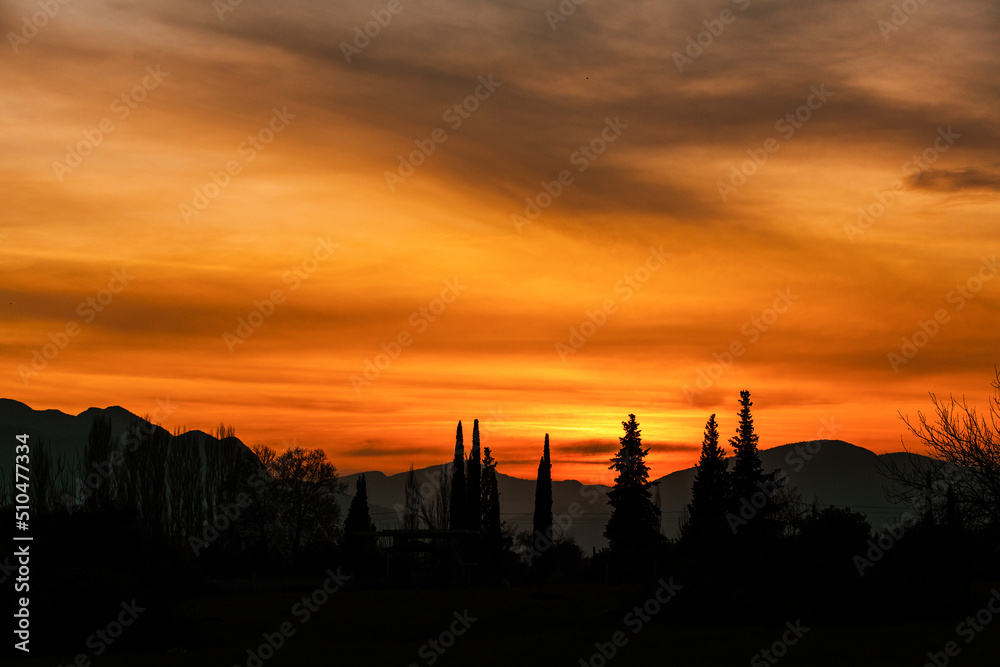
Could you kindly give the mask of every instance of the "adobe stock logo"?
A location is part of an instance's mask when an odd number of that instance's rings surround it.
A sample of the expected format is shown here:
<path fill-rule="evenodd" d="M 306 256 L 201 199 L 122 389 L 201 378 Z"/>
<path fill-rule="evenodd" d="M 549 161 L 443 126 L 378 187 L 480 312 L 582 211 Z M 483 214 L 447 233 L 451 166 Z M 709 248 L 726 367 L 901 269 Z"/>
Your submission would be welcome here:
<path fill-rule="evenodd" d="M 658 249 L 651 246 L 645 261 L 614 284 L 614 293 L 621 295 L 620 301 L 613 298 L 607 299 L 594 312 L 588 309 L 585 314 L 586 318 L 577 326 L 569 326 L 569 336 L 566 342 L 555 342 L 555 349 L 562 362 L 566 363 L 568 355 L 574 354 L 607 323 L 610 316 L 618 312 L 620 305 L 630 300 L 637 290 L 641 289 L 651 278 L 653 273 L 663 267 L 672 254 L 664 252 L 662 244 Z"/>
<path fill-rule="evenodd" d="M 418 335 L 424 333 L 461 295 L 464 290 L 468 289 L 468 285 L 462 285 L 457 277 L 450 280 L 444 280 L 440 296 L 431 300 L 428 304 L 413 311 L 407 320 L 415 330 L 413 334 L 407 329 L 403 329 L 387 342 L 382 342 L 379 347 L 380 351 L 371 358 L 365 359 L 362 374 L 352 373 L 349 379 L 356 396 L 360 396 L 362 389 L 369 386 L 402 355 L 403 351 L 414 343 Z"/>

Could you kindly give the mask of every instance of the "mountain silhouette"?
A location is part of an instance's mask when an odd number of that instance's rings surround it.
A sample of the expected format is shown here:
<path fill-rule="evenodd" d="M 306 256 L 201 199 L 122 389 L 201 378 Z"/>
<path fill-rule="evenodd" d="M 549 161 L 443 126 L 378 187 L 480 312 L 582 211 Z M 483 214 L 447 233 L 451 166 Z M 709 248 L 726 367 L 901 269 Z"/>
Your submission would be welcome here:
<path fill-rule="evenodd" d="M 884 487 L 890 484 L 878 473 L 879 460 L 892 459 L 905 462 L 907 454 L 897 453 L 879 454 L 840 440 L 816 440 L 787 444 L 759 451 L 765 471 L 781 469 L 788 475 L 788 484 L 799 491 L 804 503 L 847 507 L 865 514 L 875 529 L 898 520 L 902 513 L 913 508 L 889 503 Z M 81 461 L 91 425 L 96 416 L 105 415 L 111 419 L 113 439 L 118 439 L 138 416 L 119 406 L 87 409 L 75 416 L 55 410 L 35 410 L 23 403 L 9 399 L 0 399 L 0 437 L 11 443 L 16 434 L 29 433 L 35 443 L 42 438 L 53 455 Z M 568 534 L 587 552 L 608 545 L 603 534 L 610 512 L 606 497 L 607 485 L 585 485 L 575 480 L 553 481 L 553 510 L 557 525 L 562 520 Z M 370 512 L 379 529 L 401 528 L 406 472 L 388 475 L 376 470 L 365 471 Z M 695 468 L 674 471 L 653 481 L 659 486 L 662 511 L 662 532 L 668 537 L 677 537 L 684 511 L 690 499 Z M 530 530 L 533 509 L 535 481 L 497 473 L 503 520 L 520 530 Z M 220 441 L 201 431 L 194 430 L 177 437 L 179 442 L 201 447 L 214 441 L 242 449 L 241 456 L 253 454 L 237 437 Z M 418 484 L 425 484 L 425 496 L 436 486 L 442 466 L 431 466 L 415 470 Z M 361 472 L 343 476 L 351 489 Z M 0 460 L 0 471 L 12 467 L 11 456 Z M 349 506 L 351 495 L 343 494 L 338 499 L 342 507 Z M 580 509 L 569 512 L 574 502 Z"/>

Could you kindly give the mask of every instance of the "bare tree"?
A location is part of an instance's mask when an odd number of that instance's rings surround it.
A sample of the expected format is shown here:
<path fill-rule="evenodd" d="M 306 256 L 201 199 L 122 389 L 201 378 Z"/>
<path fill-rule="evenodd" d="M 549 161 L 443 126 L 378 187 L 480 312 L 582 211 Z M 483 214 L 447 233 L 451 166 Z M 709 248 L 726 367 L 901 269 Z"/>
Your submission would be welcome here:
<path fill-rule="evenodd" d="M 341 481 L 335 467 L 327 460 L 325 452 L 294 447 L 277 456 L 273 465 L 281 517 L 288 531 L 288 541 L 292 551 L 297 551 L 304 541 L 333 539 L 339 530 L 340 508 L 335 495 L 347 491 L 347 484 Z"/>
<path fill-rule="evenodd" d="M 450 524 L 451 486 L 448 471 L 451 464 L 444 464 L 439 468 L 438 479 L 438 487 L 433 497 L 427 502 L 421 502 L 420 511 L 420 517 L 429 529 L 436 530 L 448 529 Z"/>
<path fill-rule="evenodd" d="M 1000 528 L 1000 370 L 995 369 L 995 377 L 991 384 L 994 390 L 986 416 L 981 414 L 963 399 L 957 401 L 952 395 L 947 402 L 930 393 L 935 413 L 930 417 L 919 411 L 915 422 L 900 414 L 907 427 L 929 453 L 927 457 L 919 456 L 904 447 L 905 456 L 901 462 L 888 457 L 880 463 L 881 472 L 896 488 L 888 487 L 885 492 L 895 501 L 921 502 L 929 486 L 941 492 L 934 495 L 944 498 L 949 487 L 968 527 Z"/>
<path fill-rule="evenodd" d="M 61 505 L 60 499 L 66 492 L 69 487 L 69 474 L 64 457 L 53 454 L 43 439 L 38 438 L 32 450 L 32 456 L 31 475 L 33 482 L 30 488 L 32 509 L 36 516 L 54 511 Z"/>
<path fill-rule="evenodd" d="M 422 504 L 422 500 L 413 466 L 411 462 L 410 468 L 405 480 L 404 494 L 405 496 L 405 509 L 403 519 L 403 528 L 409 530 L 414 530 L 419 528 L 420 522 L 420 512 Z"/>

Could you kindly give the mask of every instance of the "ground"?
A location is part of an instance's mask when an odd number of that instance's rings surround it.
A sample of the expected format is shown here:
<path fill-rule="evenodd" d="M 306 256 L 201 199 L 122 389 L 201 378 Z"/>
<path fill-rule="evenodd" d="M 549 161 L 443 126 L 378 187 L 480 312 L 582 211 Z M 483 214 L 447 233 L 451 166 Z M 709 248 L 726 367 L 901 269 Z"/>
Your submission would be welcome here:
<path fill-rule="evenodd" d="M 105 654 L 96 658 L 80 637 L 80 649 L 99 667 L 181 665 L 268 667 L 283 665 L 519 665 L 604 665 L 597 643 L 610 653 L 615 631 L 623 632 L 608 665 L 682 665 L 686 667 L 771 664 L 843 667 L 922 665 L 929 662 L 928 652 L 942 652 L 949 641 L 956 641 L 961 654 L 949 661 L 957 666 L 995 665 L 1000 651 L 1000 616 L 967 644 L 956 632 L 957 618 L 862 627 L 846 617 L 840 625 L 813 626 L 787 648 L 780 660 L 769 662 L 759 653 L 792 634 L 782 622 L 759 625 L 696 625 L 662 616 L 635 632 L 638 623 L 624 620 L 629 610 L 650 597 L 639 588 L 556 585 L 507 589 L 371 591 L 355 590 L 338 591 L 305 622 L 304 607 L 294 607 L 310 592 L 231 593 L 186 600 L 168 611 L 161 609 L 139 620 L 125 632 L 138 633 L 141 622 L 172 629 L 146 650 L 127 643 L 127 634 Z M 258 662 L 247 653 L 265 643 L 263 635 L 278 632 L 283 624 L 295 630 L 270 657 Z M 41 654 L 37 645 L 27 665 L 70 665 L 74 658 L 72 654 Z M 449 627 L 462 631 L 442 655 L 426 643 L 433 638 L 450 645 Z"/>

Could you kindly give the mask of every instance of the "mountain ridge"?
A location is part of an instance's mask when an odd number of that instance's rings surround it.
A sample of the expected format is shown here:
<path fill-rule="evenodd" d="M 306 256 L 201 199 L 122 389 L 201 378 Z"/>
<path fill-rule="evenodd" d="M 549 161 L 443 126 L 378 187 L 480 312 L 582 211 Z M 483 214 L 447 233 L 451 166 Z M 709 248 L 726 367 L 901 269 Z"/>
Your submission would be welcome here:
<path fill-rule="evenodd" d="M 781 469 L 787 474 L 789 484 L 800 491 L 803 502 L 850 507 L 866 514 L 875 527 L 895 520 L 908 508 L 889 504 L 884 488 L 889 483 L 877 472 L 880 459 L 907 455 L 899 453 L 879 454 L 841 439 L 799 441 L 759 450 L 765 472 Z M 12 441 L 14 434 L 25 432 L 45 440 L 53 454 L 82 457 L 91 423 L 98 414 L 108 415 L 112 421 L 112 437 L 118 438 L 133 420 L 143 418 L 118 405 L 102 408 L 90 407 L 74 416 L 54 409 L 36 410 L 18 400 L 2 398 L 0 402 L 0 437 Z M 588 485 L 572 479 L 553 481 L 553 512 L 569 520 L 567 531 L 587 551 L 606 545 L 603 530 L 610 512 L 605 498 L 609 485 L 598 484 Z M 370 470 L 341 476 L 349 488 L 340 500 L 345 510 L 353 494 L 355 480 L 362 474 L 366 475 L 371 514 L 378 528 L 393 528 L 401 525 L 404 484 L 408 471 L 391 474 Z M 689 499 L 695 472 L 694 466 L 666 474 L 652 481 L 659 487 L 663 515 L 662 526 L 665 536 L 675 537 Z M 497 472 L 503 519 L 520 530 L 530 529 L 534 498 L 534 480 L 519 478 Z M 414 469 L 422 496 L 429 501 L 433 497 L 442 467 L 451 466 L 450 462 Z M 195 430 L 182 433 L 183 440 L 215 440 L 214 436 Z M 574 501 L 584 509 L 578 517 L 569 517 L 568 509 Z M 245 447 L 245 443 L 235 437 L 225 439 Z M 2 459 L 0 471 L 12 463 Z"/>

